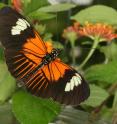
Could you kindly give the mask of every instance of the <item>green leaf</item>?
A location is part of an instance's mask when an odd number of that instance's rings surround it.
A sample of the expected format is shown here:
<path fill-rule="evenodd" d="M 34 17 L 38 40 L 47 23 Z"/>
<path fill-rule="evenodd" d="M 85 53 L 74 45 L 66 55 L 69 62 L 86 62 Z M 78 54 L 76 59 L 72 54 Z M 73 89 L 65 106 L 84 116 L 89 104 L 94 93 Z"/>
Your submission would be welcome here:
<path fill-rule="evenodd" d="M 114 98 L 113 107 L 112 106 L 113 111 L 117 113 L 117 92 L 116 90 Z"/>
<path fill-rule="evenodd" d="M 3 3 L 0 3 L 0 8 L 5 7 L 3 6 L 7 6 Z"/>
<path fill-rule="evenodd" d="M 0 124 L 15 124 L 14 121 L 13 113 L 12 112 L 11 108 L 11 104 L 7 103 L 6 104 L 0 105 Z"/>
<path fill-rule="evenodd" d="M 51 12 L 56 13 L 57 12 L 66 11 L 75 7 L 77 6 L 74 4 L 66 3 L 64 4 L 59 4 L 47 6 L 43 7 L 37 10 L 40 12 Z"/>
<path fill-rule="evenodd" d="M 54 47 L 55 48 L 62 49 L 60 50 L 64 49 L 63 43 L 62 45 L 60 42 L 56 41 L 57 42 L 53 41 L 52 43 Z M 61 53 L 61 55 L 62 55 L 62 54 Z M 63 58 L 63 57 L 62 56 L 62 58 Z"/>
<path fill-rule="evenodd" d="M 59 104 L 56 103 L 50 100 L 44 99 L 37 97 L 31 95 L 23 91 L 20 91 L 16 93 L 13 97 L 13 111 L 16 117 L 19 121 L 20 123 L 25 124 L 47 124 L 55 118 L 60 111 L 60 107 Z"/>
<path fill-rule="evenodd" d="M 59 123 L 58 124 L 85 124 L 83 123 L 88 124 L 88 122 L 90 114 L 87 112 L 72 108 L 73 107 L 65 107 L 57 118 L 58 120 L 59 118 Z M 58 123 L 54 123 L 56 124 Z"/>
<path fill-rule="evenodd" d="M 38 3 L 37 0 L 23 0 L 24 2 L 24 12 L 26 15 L 35 11 L 41 7 L 46 6 L 44 5 L 48 5 L 48 4 L 47 0 L 40 0 Z"/>
<path fill-rule="evenodd" d="M 38 31 L 40 35 L 44 35 L 46 31 L 46 25 L 39 24 L 35 24 L 35 27 L 37 31 Z"/>
<path fill-rule="evenodd" d="M 86 76 L 85 74 L 86 79 L 90 82 L 95 82 L 102 83 L 103 82 L 108 84 L 106 85 L 114 83 L 117 81 L 117 61 L 111 61 L 113 62 L 109 62 L 108 64 L 102 64 L 94 65 L 87 69 L 85 72 Z"/>
<path fill-rule="evenodd" d="M 55 14 L 51 14 L 43 12 L 34 11 L 34 12 L 28 14 L 27 16 L 32 19 L 37 19 L 41 21 L 44 20 L 55 18 L 57 16 Z"/>
<path fill-rule="evenodd" d="M 100 51 L 104 53 L 105 54 L 105 58 L 109 60 L 107 61 L 117 60 L 117 44 L 115 42 L 117 41 L 113 42 L 107 46 L 104 46 L 100 47 Z"/>
<path fill-rule="evenodd" d="M 71 106 L 67 106 L 69 107 L 65 107 L 57 118 L 57 121 L 54 123 L 51 124 L 113 124 L 109 121 L 108 121 L 105 119 L 98 117 L 98 119 L 94 117 L 96 116 L 93 114 L 91 114 L 87 112 L 72 108 Z"/>
<path fill-rule="evenodd" d="M 82 10 L 75 15 L 71 17 L 73 18 L 70 19 L 74 19 L 76 20 L 82 24 L 83 24 L 87 21 L 92 23 L 96 23 L 98 22 L 103 23 L 107 23 L 112 25 L 116 25 L 117 27 L 117 20 L 116 22 L 117 18 L 117 11 L 114 9 L 110 7 L 102 5 L 97 5 L 90 7 L 83 10 Z"/>
<path fill-rule="evenodd" d="M 0 103 L 2 103 L 9 98 L 14 91 L 16 86 L 16 81 L 15 80 L 8 71 L 5 63 L 1 62 L 0 65 Z"/>
<path fill-rule="evenodd" d="M 90 85 L 90 93 L 91 91 L 90 96 L 84 103 L 81 104 L 85 104 L 89 106 L 95 107 L 100 105 L 109 95 L 107 91 L 95 85 Z"/>
<path fill-rule="evenodd" d="M 45 33 L 43 40 L 46 41 L 51 41 L 51 40 L 53 36 L 53 34 L 49 33 Z"/>
<path fill-rule="evenodd" d="M 104 119 L 102 120 L 106 120 L 112 122 L 112 118 L 113 114 L 112 109 L 108 108 L 107 106 L 103 106 L 100 112 L 100 117 Z"/>

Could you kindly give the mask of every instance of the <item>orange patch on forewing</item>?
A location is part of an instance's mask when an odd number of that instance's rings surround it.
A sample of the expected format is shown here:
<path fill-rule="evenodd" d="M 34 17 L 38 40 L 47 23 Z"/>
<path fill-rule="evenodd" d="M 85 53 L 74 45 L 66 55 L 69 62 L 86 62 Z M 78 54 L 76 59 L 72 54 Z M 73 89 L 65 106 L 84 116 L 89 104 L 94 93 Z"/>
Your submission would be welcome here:
<path fill-rule="evenodd" d="M 25 56 L 38 65 L 40 62 L 41 64 L 42 59 L 37 57 L 32 54 L 25 53 L 24 52 Z"/>
<path fill-rule="evenodd" d="M 39 64 L 42 60 L 42 59 L 47 53 L 51 53 L 51 52 L 53 48 L 52 44 L 50 43 L 52 42 L 44 42 L 36 31 L 34 31 L 35 35 L 35 36 L 36 37 L 27 39 L 26 43 L 23 45 L 23 50 L 22 50 L 24 55 L 28 58 L 35 62 L 35 63 Z"/>
<path fill-rule="evenodd" d="M 42 61 L 41 57 L 42 59 L 45 55 L 47 51 L 46 45 L 45 44 L 42 40 L 38 33 L 35 31 L 35 36 L 36 37 L 27 39 L 26 43 L 23 45 L 23 53 L 26 57 L 30 59 L 36 63 L 38 64 Z"/>

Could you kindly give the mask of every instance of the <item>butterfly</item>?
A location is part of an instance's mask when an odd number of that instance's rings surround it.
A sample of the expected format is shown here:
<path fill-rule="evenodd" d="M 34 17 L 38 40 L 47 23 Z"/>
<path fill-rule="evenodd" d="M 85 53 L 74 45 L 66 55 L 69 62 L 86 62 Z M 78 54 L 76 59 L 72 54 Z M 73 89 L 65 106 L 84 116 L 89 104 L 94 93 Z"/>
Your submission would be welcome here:
<path fill-rule="evenodd" d="M 87 83 L 81 75 L 74 69 L 68 65 L 62 62 L 60 58 L 58 58 L 58 55 L 62 52 L 60 51 L 62 50 L 53 48 L 53 46 L 50 47 L 47 43 L 42 40 L 39 34 L 27 20 L 20 14 L 13 9 L 9 7 L 3 7 L 0 11 L 0 40 L 5 49 L 5 54 L 6 62 L 8 66 L 8 69 L 14 77 L 18 80 L 22 82 L 27 90 L 28 91 L 37 96 L 44 98 L 51 98 L 56 101 L 57 101 L 62 104 L 71 105 L 77 105 L 79 104 L 88 98 L 90 94 L 90 90 L 88 85 Z"/>

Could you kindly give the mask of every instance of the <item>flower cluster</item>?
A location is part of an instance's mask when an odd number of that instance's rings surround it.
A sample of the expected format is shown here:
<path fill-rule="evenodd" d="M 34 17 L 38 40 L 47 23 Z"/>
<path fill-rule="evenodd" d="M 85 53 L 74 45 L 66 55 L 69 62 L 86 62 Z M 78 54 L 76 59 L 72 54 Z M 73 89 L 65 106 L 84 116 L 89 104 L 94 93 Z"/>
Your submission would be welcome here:
<path fill-rule="evenodd" d="M 95 24 L 87 23 L 79 30 L 79 34 L 82 36 L 86 36 L 91 38 L 92 39 L 98 38 L 100 42 L 103 41 L 111 41 L 115 38 L 117 38 L 117 34 L 115 32 L 114 28 L 110 25 L 98 23 Z"/>
<path fill-rule="evenodd" d="M 74 25 L 69 27 L 65 29 L 64 29 L 63 33 L 62 37 L 63 35 L 63 38 L 70 40 L 72 39 L 76 40 L 79 36 L 79 33 L 80 25 L 77 21 L 75 24 L 74 22 Z"/>
<path fill-rule="evenodd" d="M 94 24 L 86 22 L 84 26 L 82 26 L 78 23 L 74 23 L 74 25 L 69 27 L 68 28 L 64 30 L 63 35 L 63 37 L 69 40 L 68 37 L 67 37 L 70 32 L 74 32 L 77 36 L 77 38 L 80 37 L 85 36 L 90 38 L 94 40 L 95 38 L 99 38 L 98 39 L 99 42 L 104 41 L 111 41 L 116 38 L 117 38 L 117 34 L 115 33 L 115 29 L 110 25 L 99 23 Z"/>

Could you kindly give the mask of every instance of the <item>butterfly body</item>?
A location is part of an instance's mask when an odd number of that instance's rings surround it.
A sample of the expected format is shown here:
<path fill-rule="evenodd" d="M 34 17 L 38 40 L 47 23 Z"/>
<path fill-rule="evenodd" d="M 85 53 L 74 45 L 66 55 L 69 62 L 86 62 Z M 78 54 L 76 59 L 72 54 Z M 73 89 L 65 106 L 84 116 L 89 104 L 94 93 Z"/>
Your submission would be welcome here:
<path fill-rule="evenodd" d="M 44 58 L 43 56 L 43 61 L 41 62 L 45 65 L 48 64 L 52 61 L 53 61 L 57 58 L 60 53 L 61 50 L 59 49 L 52 49 L 51 53 L 47 53 L 45 56 Z"/>
<path fill-rule="evenodd" d="M 33 94 L 44 98 L 50 98 L 63 104 L 73 105 L 77 105 L 88 98 L 90 93 L 89 87 L 87 83 L 81 75 L 74 69 L 68 65 L 62 62 L 60 58 L 58 58 L 58 56 L 61 52 L 61 50 L 53 48 L 54 47 L 49 44 L 44 42 L 41 38 L 39 34 L 27 20 L 20 14 L 11 8 L 9 7 L 5 7 L 0 10 L 0 40 L 5 48 L 5 52 L 6 62 L 8 66 L 8 69 L 11 73 L 17 80 L 22 81 L 27 90 Z"/>
<path fill-rule="evenodd" d="M 36 69 L 31 72 L 32 73 L 27 74 L 27 77 L 30 76 L 30 75 L 35 73 L 42 68 L 43 68 L 44 65 L 48 65 L 48 64 L 56 59 L 60 53 L 61 50 L 59 49 L 52 49 L 51 53 L 46 53 L 46 55 L 42 58 L 42 62 L 40 63 L 39 64 Z"/>

